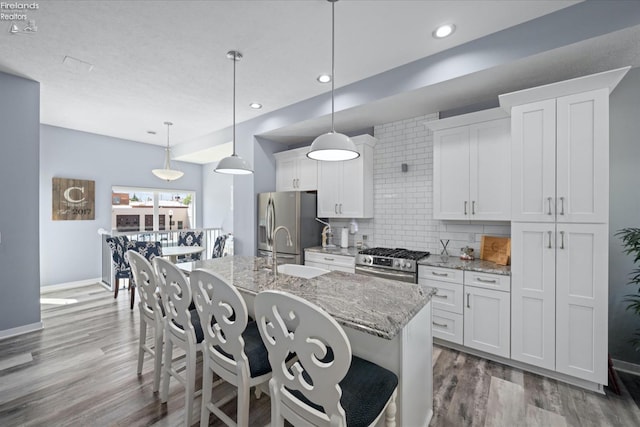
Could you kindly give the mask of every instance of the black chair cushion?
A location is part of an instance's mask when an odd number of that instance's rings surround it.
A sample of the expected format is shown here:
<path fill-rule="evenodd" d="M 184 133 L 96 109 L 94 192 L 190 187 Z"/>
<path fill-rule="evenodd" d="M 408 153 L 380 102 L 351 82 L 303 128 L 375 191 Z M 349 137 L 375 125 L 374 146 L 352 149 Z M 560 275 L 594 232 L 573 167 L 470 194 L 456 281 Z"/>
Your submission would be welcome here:
<path fill-rule="evenodd" d="M 250 374 L 252 378 L 257 377 L 272 371 L 268 358 L 268 352 L 262 340 L 256 322 L 249 322 L 242 335 L 245 346 L 244 350 L 249 362 L 250 370 Z M 227 357 L 233 359 L 232 355 L 226 352 L 217 345 L 216 349 Z"/>
<path fill-rule="evenodd" d="M 191 322 L 195 330 L 196 340 L 197 343 L 201 343 L 204 339 L 204 333 L 202 329 L 200 318 L 198 313 L 196 309 L 191 309 L 190 312 Z"/>
<path fill-rule="evenodd" d="M 194 328 L 196 337 L 196 342 L 201 343 L 204 339 L 204 333 L 202 329 L 200 318 L 196 309 L 190 310 L 190 315 L 191 323 Z M 177 322 L 173 322 L 178 328 L 183 329 L 182 325 L 178 324 Z"/>
<path fill-rule="evenodd" d="M 357 357 L 353 356 L 349 370 L 343 379 L 339 384 L 342 390 L 341 403 L 346 415 L 347 427 L 360 427 L 369 426 L 381 412 L 398 385 L 398 378 L 394 373 L 373 363 Z M 324 412 L 323 408 L 310 401 L 297 390 L 288 390 L 296 397 L 317 410 Z"/>

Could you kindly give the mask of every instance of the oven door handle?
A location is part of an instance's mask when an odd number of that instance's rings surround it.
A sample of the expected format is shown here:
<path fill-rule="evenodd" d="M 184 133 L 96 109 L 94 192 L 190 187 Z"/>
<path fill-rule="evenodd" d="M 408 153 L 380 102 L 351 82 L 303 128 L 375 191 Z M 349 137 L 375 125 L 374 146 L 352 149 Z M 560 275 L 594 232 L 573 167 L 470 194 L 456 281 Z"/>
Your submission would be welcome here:
<path fill-rule="evenodd" d="M 404 272 L 397 272 L 389 271 L 377 268 L 356 265 L 355 269 L 355 273 L 358 274 L 373 276 L 382 278 L 386 278 L 394 280 L 398 280 L 410 283 L 415 283 L 416 277 L 414 273 Z"/>

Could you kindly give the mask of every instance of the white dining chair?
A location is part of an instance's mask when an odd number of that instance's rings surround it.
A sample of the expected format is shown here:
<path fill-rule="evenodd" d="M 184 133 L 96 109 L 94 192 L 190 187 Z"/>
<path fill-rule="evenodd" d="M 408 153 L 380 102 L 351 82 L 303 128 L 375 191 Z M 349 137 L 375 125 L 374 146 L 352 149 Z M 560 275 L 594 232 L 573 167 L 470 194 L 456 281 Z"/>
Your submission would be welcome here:
<path fill-rule="evenodd" d="M 271 402 L 271 427 L 283 426 L 285 419 L 297 426 L 366 426 L 375 425 L 384 413 L 386 426 L 395 426 L 396 405 L 395 401 L 398 379 L 395 374 L 375 364 L 352 355 L 349 340 L 341 326 L 324 310 L 302 298 L 282 291 L 264 291 L 257 295 L 254 300 L 256 320 L 261 336 L 268 350 L 270 363 L 273 371 L 269 386 Z M 298 359 L 292 364 L 285 364 L 285 359 L 294 352 Z"/>
<path fill-rule="evenodd" d="M 196 364 L 197 352 L 202 350 L 202 342 L 204 338 L 199 316 L 195 309 L 189 309 L 192 302 L 192 294 L 188 280 L 180 270 L 168 260 L 160 258 L 154 258 L 153 262 L 156 271 L 161 298 L 166 316 L 165 323 L 165 338 L 162 386 L 160 395 L 162 403 L 168 400 L 170 380 L 172 376 L 185 387 L 184 426 L 191 426 L 193 419 L 193 413 L 194 399 L 201 393 L 195 390 Z M 184 351 L 186 364 L 183 376 L 173 360 L 173 353 L 174 345 Z"/>
<path fill-rule="evenodd" d="M 154 359 L 154 373 L 153 392 L 159 392 L 162 364 L 164 328 L 164 314 L 157 289 L 157 283 L 155 271 L 150 262 L 141 254 L 130 249 L 126 254 L 140 298 L 138 305 L 140 316 L 139 348 L 138 355 L 137 373 L 141 375 L 146 352 Z M 147 343 L 147 332 L 150 328 L 153 332 L 153 347 Z"/>
<path fill-rule="evenodd" d="M 246 303 L 236 288 L 220 276 L 215 273 L 197 269 L 190 274 L 191 285 L 194 293 L 194 302 L 202 322 L 204 334 L 203 357 L 203 380 L 201 417 L 200 426 L 209 426 L 209 414 L 212 413 L 229 426 L 248 427 L 249 420 L 250 389 L 268 381 L 272 375 L 267 350 L 260 336 L 255 322 L 249 322 Z M 231 393 L 215 401 L 212 400 L 213 378 L 214 374 L 237 388 L 237 393 Z M 232 399 L 237 396 L 237 412 L 235 421 L 220 408 Z"/>

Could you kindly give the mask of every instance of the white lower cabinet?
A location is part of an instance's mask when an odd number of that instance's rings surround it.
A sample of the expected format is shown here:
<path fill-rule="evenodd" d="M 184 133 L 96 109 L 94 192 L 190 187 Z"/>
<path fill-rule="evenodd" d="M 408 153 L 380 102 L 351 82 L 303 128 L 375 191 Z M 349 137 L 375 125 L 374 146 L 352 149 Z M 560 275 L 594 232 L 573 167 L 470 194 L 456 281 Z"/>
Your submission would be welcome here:
<path fill-rule="evenodd" d="M 608 224 L 576 224 L 512 223 L 513 335 L 512 358 L 527 363 L 600 384 L 607 384 L 607 349 L 608 271 L 607 250 Z"/>
<path fill-rule="evenodd" d="M 433 296 L 432 301 L 433 310 L 432 315 L 432 332 L 434 337 L 462 345 L 463 341 L 463 282 L 464 278 L 462 270 L 458 270 L 426 266 L 418 266 L 418 283 L 438 289 L 437 293 Z"/>
<path fill-rule="evenodd" d="M 510 350 L 510 280 L 509 276 L 420 265 L 418 272 L 418 283 L 439 289 L 432 299 L 433 312 L 432 319 L 433 337 L 500 356 L 509 358 Z"/>
<path fill-rule="evenodd" d="M 433 336 L 451 342 L 461 345 L 463 344 L 463 315 L 442 310 L 433 309 L 432 314 L 432 330 Z"/>
<path fill-rule="evenodd" d="M 510 294 L 506 292 L 464 285 L 465 294 L 464 317 L 464 346 L 507 358 L 510 356 Z"/>
<path fill-rule="evenodd" d="M 349 273 L 355 273 L 355 257 L 343 255 L 324 254 L 319 252 L 305 251 L 305 265 L 324 269 L 332 271 L 341 271 Z"/>

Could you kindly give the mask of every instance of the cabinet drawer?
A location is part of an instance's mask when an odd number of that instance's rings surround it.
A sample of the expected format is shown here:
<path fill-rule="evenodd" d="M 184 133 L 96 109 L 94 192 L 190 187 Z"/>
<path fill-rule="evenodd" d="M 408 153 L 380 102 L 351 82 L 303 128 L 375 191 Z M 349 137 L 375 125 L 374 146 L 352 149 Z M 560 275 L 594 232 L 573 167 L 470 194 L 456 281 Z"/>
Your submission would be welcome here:
<path fill-rule="evenodd" d="M 420 265 L 418 269 L 418 274 L 420 278 L 431 280 L 436 280 L 442 282 L 456 283 L 463 284 L 463 271 L 461 270 L 427 266 Z"/>
<path fill-rule="evenodd" d="M 434 308 L 432 315 L 432 331 L 434 337 L 462 345 L 463 343 L 463 315 L 440 310 Z"/>
<path fill-rule="evenodd" d="M 511 280 L 510 276 L 470 271 L 465 271 L 464 276 L 464 285 L 488 289 L 510 292 L 510 288 Z"/>
<path fill-rule="evenodd" d="M 344 267 L 348 268 L 350 272 L 354 272 L 355 264 L 355 257 L 341 255 L 325 254 L 316 252 L 306 251 L 305 254 L 305 260 L 316 263 L 328 264 L 329 266 L 338 267 Z"/>
<path fill-rule="evenodd" d="M 433 296 L 432 300 L 433 308 L 460 314 L 463 314 L 463 309 L 464 289 L 462 285 L 443 282 L 429 281 L 429 283 L 424 283 L 429 286 L 437 288 L 438 292 Z"/>

